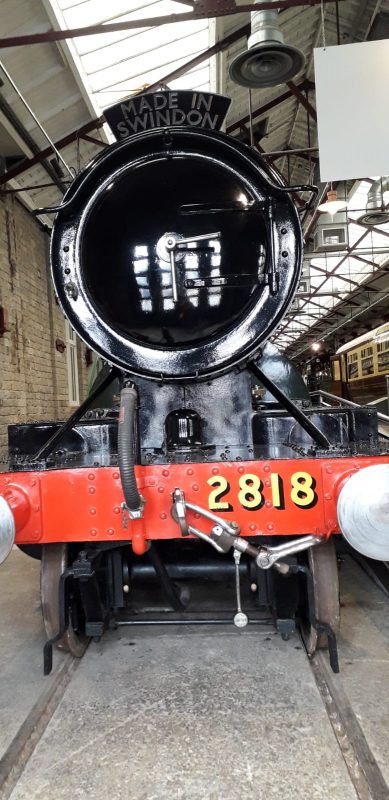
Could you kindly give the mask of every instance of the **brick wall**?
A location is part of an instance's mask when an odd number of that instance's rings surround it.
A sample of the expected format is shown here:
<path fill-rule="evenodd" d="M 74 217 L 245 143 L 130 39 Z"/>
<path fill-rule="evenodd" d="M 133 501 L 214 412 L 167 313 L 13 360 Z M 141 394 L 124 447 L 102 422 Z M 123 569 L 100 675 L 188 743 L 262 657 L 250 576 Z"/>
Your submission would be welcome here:
<path fill-rule="evenodd" d="M 68 372 L 66 350 L 61 354 L 55 347 L 56 338 L 65 341 L 65 323 L 63 315 L 55 300 L 47 265 L 48 235 L 41 230 L 37 222 L 12 195 L 0 197 L 0 305 L 7 310 L 9 331 L 0 338 L 0 458 L 6 456 L 7 434 L 7 424 L 13 422 L 64 419 L 74 409 L 69 406 Z M 85 395 L 87 372 L 84 359 L 85 346 L 77 340 L 80 389 L 80 401 Z"/>

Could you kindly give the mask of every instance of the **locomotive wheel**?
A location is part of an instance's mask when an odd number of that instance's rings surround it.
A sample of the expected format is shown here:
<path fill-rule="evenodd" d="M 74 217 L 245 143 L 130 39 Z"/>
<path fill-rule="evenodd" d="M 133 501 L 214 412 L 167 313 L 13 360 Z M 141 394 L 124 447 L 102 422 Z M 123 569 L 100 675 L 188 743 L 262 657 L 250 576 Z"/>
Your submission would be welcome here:
<path fill-rule="evenodd" d="M 337 559 L 334 542 L 331 537 L 327 542 L 311 548 L 308 552 L 308 565 L 312 573 L 313 579 L 315 614 L 318 620 L 329 625 L 337 636 L 339 631 L 340 619 L 339 583 Z M 317 630 L 306 619 L 302 626 L 303 639 L 309 655 L 314 655 L 317 649 L 327 649 L 328 643 L 326 634 L 318 634 Z"/>
<path fill-rule="evenodd" d="M 40 579 L 42 611 L 46 634 L 49 639 L 55 636 L 59 629 L 59 583 L 61 575 L 68 565 L 68 545 L 64 543 L 56 543 L 42 546 L 41 568 Z M 75 657 L 80 658 L 86 650 L 89 640 L 85 635 L 79 635 L 74 629 L 72 623 L 72 614 L 71 612 L 69 626 L 62 639 L 56 644 L 59 649 L 70 652 Z M 76 601 L 72 600 L 74 606 Z"/>

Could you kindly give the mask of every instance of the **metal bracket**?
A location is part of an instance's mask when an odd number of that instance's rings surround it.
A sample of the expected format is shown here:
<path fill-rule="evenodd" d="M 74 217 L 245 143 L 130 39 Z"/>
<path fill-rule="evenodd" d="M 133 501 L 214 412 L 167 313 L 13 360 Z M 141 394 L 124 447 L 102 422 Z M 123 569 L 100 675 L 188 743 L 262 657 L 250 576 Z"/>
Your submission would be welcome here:
<path fill-rule="evenodd" d="M 179 301 L 177 280 L 175 253 L 180 252 L 180 250 L 183 245 L 186 251 L 192 249 L 187 247 L 188 244 L 211 240 L 220 239 L 220 232 L 213 233 L 196 235 L 185 238 L 179 238 L 173 233 L 166 235 L 165 247 L 170 256 L 170 260 L 172 283 L 173 302 L 176 303 Z"/>
<path fill-rule="evenodd" d="M 265 372 L 261 369 L 255 361 L 251 361 L 248 366 L 251 371 L 266 389 L 271 393 L 284 409 L 288 411 L 293 417 L 310 436 L 317 445 L 322 448 L 330 449 L 330 442 L 324 434 L 300 408 L 296 404 L 291 398 L 287 396 L 273 380 L 267 376 Z"/>
<path fill-rule="evenodd" d="M 255 560 L 258 567 L 262 569 L 268 569 L 273 566 L 277 562 L 288 556 L 301 552 L 313 546 L 320 544 L 322 540 L 321 538 L 313 535 L 309 535 L 300 537 L 277 546 L 261 547 L 258 555 Z"/>
<path fill-rule="evenodd" d="M 327 636 L 330 665 L 334 673 L 339 673 L 339 661 L 336 635 L 333 629 L 329 624 L 324 622 L 316 617 L 315 606 L 315 599 L 313 577 L 312 573 L 309 568 L 301 565 L 288 565 L 288 573 L 284 574 L 295 573 L 301 573 L 305 575 L 307 587 L 307 601 L 309 621 L 319 634 L 322 633 Z"/>
<path fill-rule="evenodd" d="M 185 537 L 189 535 L 189 531 L 186 519 L 186 515 L 185 500 L 183 492 L 179 489 L 176 489 L 173 493 L 173 500 L 172 515 L 175 521 L 180 525 L 182 536 Z"/>
<path fill-rule="evenodd" d="M 141 494 L 140 497 L 140 506 L 136 509 L 129 509 L 125 502 L 121 503 L 122 515 L 122 525 L 125 530 L 128 526 L 128 519 L 133 520 L 138 520 L 143 518 L 146 500 Z"/>
<path fill-rule="evenodd" d="M 303 551 L 322 542 L 322 538 L 314 535 L 303 536 L 276 546 L 262 546 L 258 548 L 239 535 L 240 531 L 239 525 L 233 521 L 229 523 L 206 509 L 186 501 L 183 490 L 176 488 L 173 494 L 173 505 L 171 511 L 173 519 L 179 524 L 183 537 L 191 533 L 209 544 L 220 553 L 227 553 L 231 549 L 241 553 L 245 553 L 255 559 L 257 566 L 262 569 L 270 569 L 277 561 L 295 553 Z M 187 523 L 186 514 L 187 508 L 214 523 L 210 533 L 208 534 Z"/>
<path fill-rule="evenodd" d="M 89 395 L 66 421 L 55 432 L 41 447 L 33 456 L 31 461 L 35 462 L 48 457 L 59 444 L 68 431 L 72 429 L 76 423 L 80 420 L 91 407 L 99 394 L 106 390 L 120 374 L 119 370 L 115 368 L 111 368 L 106 376 Z"/>
<path fill-rule="evenodd" d="M 248 616 L 242 610 L 241 601 L 240 578 L 239 568 L 241 557 L 241 553 L 236 549 L 234 549 L 233 555 L 235 563 L 235 579 L 236 593 L 237 611 L 234 617 L 234 623 L 236 627 L 241 628 L 246 627 L 249 622 Z"/>

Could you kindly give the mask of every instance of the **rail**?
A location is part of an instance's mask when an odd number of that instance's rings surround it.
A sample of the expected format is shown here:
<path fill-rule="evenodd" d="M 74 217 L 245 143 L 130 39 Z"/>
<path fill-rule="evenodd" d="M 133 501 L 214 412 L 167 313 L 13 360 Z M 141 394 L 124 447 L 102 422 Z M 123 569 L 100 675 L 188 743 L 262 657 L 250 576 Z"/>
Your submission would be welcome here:
<path fill-rule="evenodd" d="M 320 405 L 328 407 L 332 407 L 335 401 L 338 405 L 350 407 L 360 407 L 360 404 L 354 402 L 332 394 L 322 390 L 316 390 L 310 393 L 311 400 L 318 400 Z M 377 412 L 377 417 L 380 421 L 389 425 L 389 416 L 380 412 Z M 388 433 L 383 433 L 379 432 L 381 436 L 389 439 L 389 430 Z M 326 402 L 327 399 L 333 402 Z"/>

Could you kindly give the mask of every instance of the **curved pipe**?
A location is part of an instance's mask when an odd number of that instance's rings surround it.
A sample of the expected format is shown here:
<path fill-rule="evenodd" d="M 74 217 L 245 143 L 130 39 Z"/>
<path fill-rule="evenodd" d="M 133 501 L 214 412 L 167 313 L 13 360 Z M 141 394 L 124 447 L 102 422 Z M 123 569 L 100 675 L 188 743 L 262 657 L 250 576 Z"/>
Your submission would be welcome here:
<path fill-rule="evenodd" d="M 138 489 L 135 474 L 135 452 L 136 448 L 135 435 L 135 423 L 137 403 L 138 398 L 135 386 L 132 384 L 124 387 L 121 392 L 121 397 L 118 430 L 118 457 L 121 480 L 125 501 L 129 511 L 138 511 L 142 505 L 142 499 Z"/>

